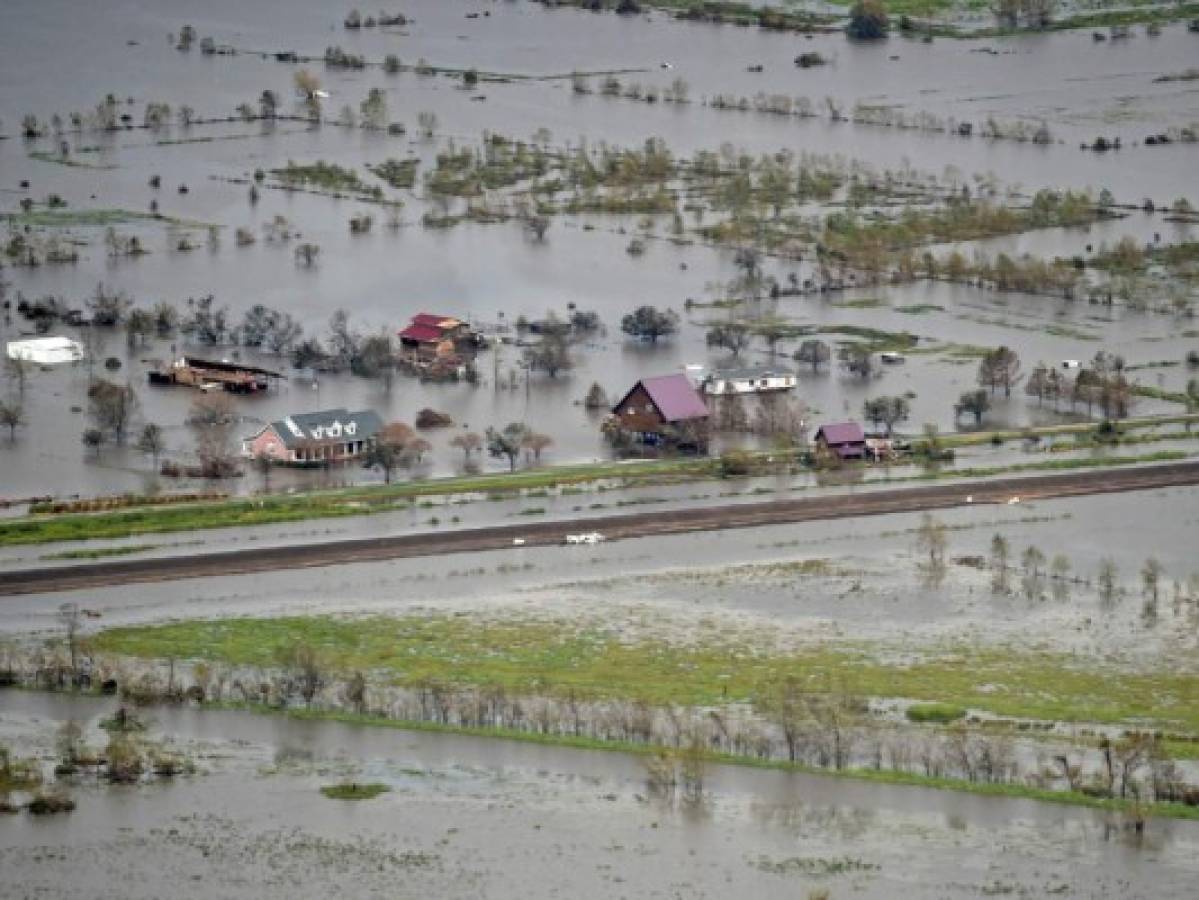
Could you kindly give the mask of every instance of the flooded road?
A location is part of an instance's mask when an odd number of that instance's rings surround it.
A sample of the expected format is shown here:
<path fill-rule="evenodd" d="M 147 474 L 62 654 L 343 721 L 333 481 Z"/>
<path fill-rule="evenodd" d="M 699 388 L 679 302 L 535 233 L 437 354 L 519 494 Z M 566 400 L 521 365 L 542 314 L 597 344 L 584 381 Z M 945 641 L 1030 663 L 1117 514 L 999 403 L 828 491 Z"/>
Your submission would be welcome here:
<path fill-rule="evenodd" d="M 145 711 L 152 723 L 149 736 L 197 759 L 203 774 L 127 787 L 82 782 L 72 789 L 79 806 L 72 814 L 39 820 L 25 815 L 0 819 L 0 852 L 7 895 L 118 897 L 190 896 L 266 897 L 385 896 L 494 897 L 728 896 L 793 897 L 824 887 L 835 897 L 966 897 L 991 894 L 1182 898 L 1199 875 L 1199 824 L 1183 821 L 1153 821 L 1139 840 L 1103 812 L 797 774 L 720 766 L 708 767 L 698 803 L 656 796 L 647 789 L 644 763 L 634 756 L 236 713 L 162 708 Z M 0 694 L 0 736 L 22 754 L 50 751 L 58 722 L 74 718 L 96 741 L 95 720 L 111 711 L 108 701 L 8 691 Z M 343 803 L 322 798 L 317 788 L 344 779 L 385 783 L 392 789 L 371 802 Z"/>

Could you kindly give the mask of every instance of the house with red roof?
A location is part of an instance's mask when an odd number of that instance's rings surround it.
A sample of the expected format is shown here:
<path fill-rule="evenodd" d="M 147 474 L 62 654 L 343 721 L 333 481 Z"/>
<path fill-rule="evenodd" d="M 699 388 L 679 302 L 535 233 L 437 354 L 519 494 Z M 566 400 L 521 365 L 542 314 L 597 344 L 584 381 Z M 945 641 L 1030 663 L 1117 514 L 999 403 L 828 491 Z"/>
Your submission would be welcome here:
<path fill-rule="evenodd" d="M 431 356 L 446 355 L 454 352 L 458 342 L 469 339 L 471 335 L 468 324 L 454 317 L 427 313 L 419 313 L 411 319 L 410 324 L 399 332 L 401 346 L 407 350 Z"/>
<path fill-rule="evenodd" d="M 709 411 L 701 396 L 685 374 L 674 374 L 645 378 L 638 381 L 612 409 L 613 416 L 620 428 L 632 435 L 634 439 L 643 443 L 656 444 L 669 440 L 689 440 L 693 443 L 704 443 L 700 435 L 707 429 Z"/>
<path fill-rule="evenodd" d="M 834 456 L 842 460 L 860 460 L 865 458 L 867 451 L 867 442 L 862 426 L 855 421 L 822 425 L 816 432 L 813 440 L 818 452 Z"/>

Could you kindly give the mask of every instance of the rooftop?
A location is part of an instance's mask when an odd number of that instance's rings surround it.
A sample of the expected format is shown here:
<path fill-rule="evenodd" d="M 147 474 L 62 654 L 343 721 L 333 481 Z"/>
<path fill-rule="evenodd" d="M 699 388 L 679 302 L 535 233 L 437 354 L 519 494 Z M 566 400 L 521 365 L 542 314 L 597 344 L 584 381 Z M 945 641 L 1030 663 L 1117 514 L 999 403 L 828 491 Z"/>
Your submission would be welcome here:
<path fill-rule="evenodd" d="M 690 381 L 685 374 L 672 374 L 641 379 L 640 383 L 662 415 L 669 422 L 681 421 L 708 417 L 708 409 Z"/>

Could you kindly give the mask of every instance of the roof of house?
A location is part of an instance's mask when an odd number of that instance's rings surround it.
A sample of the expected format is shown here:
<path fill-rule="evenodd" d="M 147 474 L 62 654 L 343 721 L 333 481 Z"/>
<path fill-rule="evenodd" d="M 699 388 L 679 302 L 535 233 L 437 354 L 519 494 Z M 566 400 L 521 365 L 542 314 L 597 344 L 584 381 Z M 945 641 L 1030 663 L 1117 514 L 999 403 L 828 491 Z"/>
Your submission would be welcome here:
<path fill-rule="evenodd" d="M 412 324 L 399 332 L 400 338 L 422 343 L 437 342 L 442 340 L 444 336 L 442 329 L 435 325 L 427 324 Z"/>
<path fill-rule="evenodd" d="M 412 316 L 411 325 L 425 325 L 440 328 L 452 328 L 462 324 L 460 320 L 454 317 L 436 314 L 422 313 Z"/>
<path fill-rule="evenodd" d="M 865 436 L 861 425 L 855 421 L 822 425 L 816 432 L 816 437 L 822 437 L 830 445 L 853 443 L 861 443 L 865 441 Z"/>
<path fill-rule="evenodd" d="M 667 423 L 708 417 L 708 409 L 687 376 L 683 374 L 672 374 L 641 379 L 616 406 L 619 406 L 639 384 L 646 392 Z"/>
<path fill-rule="evenodd" d="M 309 413 L 296 414 L 271 423 L 270 427 L 278 434 L 284 445 L 290 448 L 312 441 L 366 440 L 374 436 L 383 426 L 381 419 L 372 409 L 349 412 L 343 407 Z"/>

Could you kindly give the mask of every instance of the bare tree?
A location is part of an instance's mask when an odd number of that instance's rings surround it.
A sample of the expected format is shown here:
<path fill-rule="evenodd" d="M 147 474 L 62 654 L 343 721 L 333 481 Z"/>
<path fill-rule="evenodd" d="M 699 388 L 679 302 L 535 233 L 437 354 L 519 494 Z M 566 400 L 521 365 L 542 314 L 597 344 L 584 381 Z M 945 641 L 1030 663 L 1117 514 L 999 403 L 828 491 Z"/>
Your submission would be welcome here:
<path fill-rule="evenodd" d="M 59 605 L 57 616 L 60 623 L 63 628 L 69 654 L 72 679 L 78 673 L 78 635 L 81 627 L 82 615 L 78 604 L 70 602 Z"/>
<path fill-rule="evenodd" d="M 534 461 L 539 462 L 541 454 L 544 450 L 553 445 L 553 439 L 547 435 L 530 430 L 526 432 L 521 441 L 522 447 L 528 452 L 532 454 Z"/>
<path fill-rule="evenodd" d="M 136 392 L 130 384 L 121 385 L 102 379 L 97 379 L 88 387 L 89 415 L 95 427 L 103 433 L 111 433 L 118 444 L 123 443 L 132 421 L 141 405 Z"/>
<path fill-rule="evenodd" d="M 923 513 L 921 523 L 917 530 L 916 543 L 917 552 L 928 558 L 920 565 L 934 584 L 939 583 L 945 572 L 945 555 L 948 543 L 946 526 L 928 513 Z"/>
<path fill-rule="evenodd" d="M 1110 557 L 1104 557 L 1100 562 L 1100 566 L 1097 578 L 1098 593 L 1101 604 L 1106 607 L 1110 607 L 1114 605 L 1119 596 L 1118 570 L 1115 561 Z"/>
<path fill-rule="evenodd" d="M 465 432 L 454 437 L 450 442 L 451 446 L 461 449 L 463 451 L 466 461 L 470 461 L 472 453 L 479 451 L 483 445 L 483 440 L 481 436 L 474 432 Z"/>
<path fill-rule="evenodd" d="M 31 365 L 29 360 L 22 356 L 5 356 L 5 367 L 8 377 L 16 384 L 18 397 L 23 397 L 29 372 Z"/>
<path fill-rule="evenodd" d="M 137 449 L 143 453 L 151 456 L 155 468 L 157 468 L 158 459 L 165 448 L 165 440 L 162 428 L 155 423 L 151 422 L 145 424 L 136 443 Z"/>
<path fill-rule="evenodd" d="M 1008 593 L 1010 581 L 1008 572 L 1009 550 L 1009 545 L 1007 540 L 1002 534 L 996 533 L 993 537 L 991 543 L 991 554 L 990 563 L 992 571 L 992 589 L 994 593 L 1003 594 Z"/>
<path fill-rule="evenodd" d="M 17 427 L 25 423 L 23 404 L 19 397 L 14 397 L 6 401 L 0 401 L 0 425 L 8 427 L 10 431 L 10 441 L 15 439 L 15 431 Z"/>
<path fill-rule="evenodd" d="M 308 643 L 296 642 L 280 649 L 277 655 L 278 661 L 285 671 L 290 681 L 299 692 L 306 705 L 310 706 L 316 695 L 325 684 L 325 676 L 322 668 L 323 664 L 318 651 Z"/>
<path fill-rule="evenodd" d="M 1144 601 L 1144 610 L 1147 618 L 1155 619 L 1157 615 L 1161 579 L 1164 574 L 1164 568 L 1158 559 L 1152 556 L 1147 558 L 1141 571 L 1142 586 Z"/>

